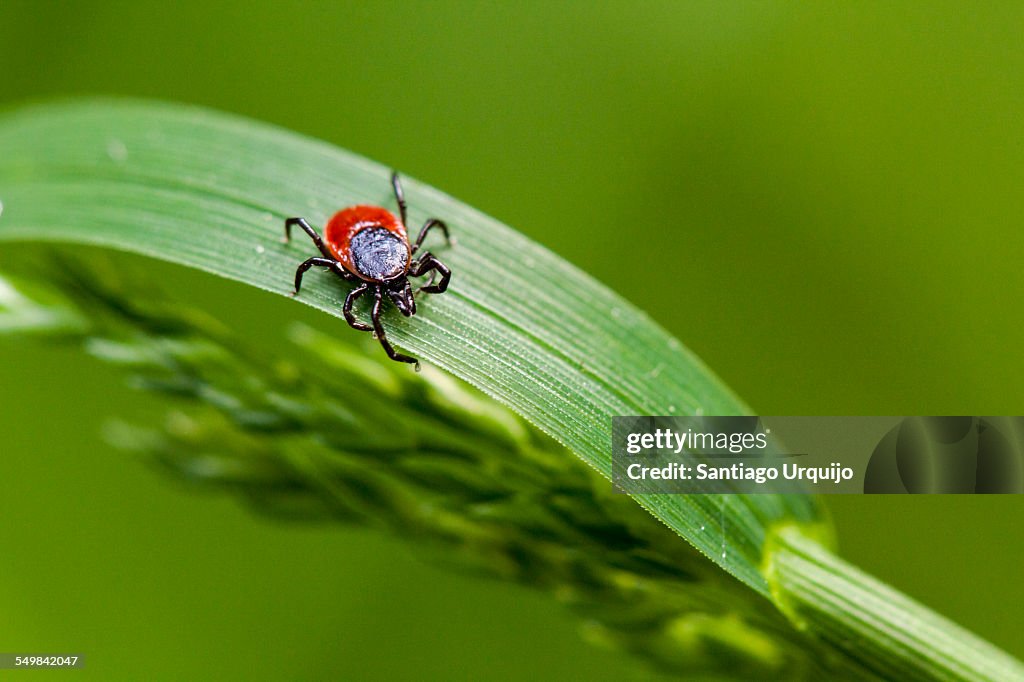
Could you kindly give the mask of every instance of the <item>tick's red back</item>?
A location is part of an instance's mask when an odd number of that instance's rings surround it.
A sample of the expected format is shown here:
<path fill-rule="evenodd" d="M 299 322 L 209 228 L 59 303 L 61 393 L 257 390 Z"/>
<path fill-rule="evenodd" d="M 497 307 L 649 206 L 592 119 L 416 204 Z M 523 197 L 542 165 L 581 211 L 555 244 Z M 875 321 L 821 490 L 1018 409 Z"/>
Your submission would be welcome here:
<path fill-rule="evenodd" d="M 348 272 L 360 275 L 353 262 L 350 245 L 352 237 L 359 232 L 368 228 L 382 228 L 397 236 L 408 246 L 408 239 L 405 227 L 395 215 L 382 207 L 367 205 L 357 205 L 340 210 L 329 220 L 324 231 L 324 241 L 333 255 Z"/>

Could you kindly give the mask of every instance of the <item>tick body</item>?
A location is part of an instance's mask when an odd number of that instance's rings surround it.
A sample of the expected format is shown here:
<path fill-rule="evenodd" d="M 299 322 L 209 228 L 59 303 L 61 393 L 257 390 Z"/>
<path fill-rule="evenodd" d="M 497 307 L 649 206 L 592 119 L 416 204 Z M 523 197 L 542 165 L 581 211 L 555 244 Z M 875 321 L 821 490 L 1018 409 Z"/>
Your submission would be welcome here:
<path fill-rule="evenodd" d="M 424 223 L 414 244 L 410 244 L 406 228 L 406 205 L 399 175 L 393 172 L 391 181 L 399 211 L 399 216 L 382 207 L 367 205 L 351 206 L 338 212 L 328 221 L 322 238 L 303 218 L 290 218 L 285 221 L 285 242 L 289 241 L 292 225 L 298 226 L 308 234 L 323 257 L 312 257 L 300 264 L 296 272 L 293 296 L 299 294 L 303 274 L 314 266 L 326 267 L 344 280 L 358 284 L 347 296 L 343 305 L 343 314 L 349 325 L 360 331 L 372 331 L 392 360 L 420 365 L 417 360 L 393 350 L 379 319 L 385 297 L 391 300 L 404 316 L 410 317 L 416 313 L 415 293 L 442 293 L 447 289 L 451 276 L 450 270 L 428 251 L 415 257 L 424 239 L 432 229 L 441 229 L 447 242 L 452 243 L 448 229 L 444 222 L 431 218 Z M 375 296 L 371 314 L 372 326 L 358 321 L 353 314 L 352 306 L 359 297 L 370 292 Z M 431 280 L 414 291 L 408 278 L 429 274 Z"/>

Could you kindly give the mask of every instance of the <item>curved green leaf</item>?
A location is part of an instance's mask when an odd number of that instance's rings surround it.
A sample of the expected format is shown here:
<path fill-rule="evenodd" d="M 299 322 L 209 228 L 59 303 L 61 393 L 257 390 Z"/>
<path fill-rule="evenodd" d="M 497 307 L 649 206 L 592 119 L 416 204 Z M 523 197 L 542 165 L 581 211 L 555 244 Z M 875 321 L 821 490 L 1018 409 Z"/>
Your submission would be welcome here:
<path fill-rule="evenodd" d="M 1019 682 L 1024 679 L 1024 665 L 993 645 L 843 561 L 805 537 L 801 530 L 783 525 L 769 538 L 765 569 L 776 604 L 799 630 L 811 633 L 817 638 L 846 653 L 886 679 L 905 681 Z"/>
<path fill-rule="evenodd" d="M 194 267 L 286 295 L 298 261 L 315 253 L 304 240 L 281 244 L 282 224 L 287 216 L 302 215 L 318 226 L 341 206 L 359 203 L 391 205 L 389 169 L 332 146 L 270 126 L 197 108 L 125 101 L 90 101 L 29 107 L 0 117 L 0 240 L 45 240 L 105 246 Z M 390 310 L 384 324 L 395 345 L 464 379 L 509 406 L 578 454 L 606 477 L 610 474 L 611 415 L 741 414 L 749 411 L 695 356 L 639 310 L 579 270 L 507 226 L 411 178 L 404 180 L 412 226 L 434 215 L 448 221 L 459 245 L 434 250 L 455 272 L 447 295 L 421 298 L 421 313 L 408 321 Z M 759 570 L 767 528 L 779 521 L 820 524 L 818 503 L 809 496 L 637 496 L 638 501 L 697 548 L 754 589 L 767 595 L 767 585 Z M 330 276 L 309 276 L 299 301 L 337 316 L 347 285 Z M 338 334 L 355 333 L 339 324 Z"/>

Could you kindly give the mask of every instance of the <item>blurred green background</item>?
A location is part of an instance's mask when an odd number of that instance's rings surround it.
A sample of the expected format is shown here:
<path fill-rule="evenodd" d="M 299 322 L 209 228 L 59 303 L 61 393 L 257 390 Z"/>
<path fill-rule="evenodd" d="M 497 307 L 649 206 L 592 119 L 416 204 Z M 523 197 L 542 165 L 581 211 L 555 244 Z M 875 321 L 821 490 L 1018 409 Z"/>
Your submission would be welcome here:
<path fill-rule="evenodd" d="M 0 4 L 0 104 L 68 94 L 128 94 L 198 103 L 263 119 L 348 147 L 443 189 L 532 236 L 648 311 L 697 353 L 761 414 L 1021 414 L 1024 270 L 1024 133 L 1024 7 L 1015 3 L 964 6 L 960 3 L 520 3 L 416 2 L 357 4 L 294 2 L 177 3 L 7 2 Z M 524 590 L 453 574 L 424 562 L 406 546 L 359 529 L 277 525 L 256 519 L 225 497 L 195 496 L 104 443 L 99 430 L 105 419 L 153 420 L 161 407 L 123 387 L 121 374 L 70 350 L 6 343 L 0 346 L 0 519 L 0 651 L 78 651 L 89 657 L 86 679 L 554 679 L 642 679 L 628 660 L 580 641 L 575 620 L 552 601 Z M 1024 498 L 830 498 L 844 556 L 1017 655 L 1024 656 Z M 337 322 L 240 286 L 162 265 L 153 267 L 175 290 L 250 333 L 276 337 L 285 321 L 298 317 L 343 335 Z M 4 247 L 0 264 L 18 258 L 18 247 Z"/>

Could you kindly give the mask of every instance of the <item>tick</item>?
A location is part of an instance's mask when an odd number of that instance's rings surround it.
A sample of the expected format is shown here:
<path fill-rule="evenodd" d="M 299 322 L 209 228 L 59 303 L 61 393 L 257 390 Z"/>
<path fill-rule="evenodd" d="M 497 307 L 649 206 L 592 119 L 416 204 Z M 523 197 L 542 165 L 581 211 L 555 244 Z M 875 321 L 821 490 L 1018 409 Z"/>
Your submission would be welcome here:
<path fill-rule="evenodd" d="M 428 251 L 414 258 L 426 236 L 434 228 L 441 229 L 449 246 L 453 243 L 445 222 L 434 218 L 428 219 L 421 228 L 414 244 L 410 245 L 406 228 L 407 207 L 399 175 L 394 171 L 391 181 L 400 216 L 396 216 L 385 208 L 369 205 L 357 205 L 342 209 L 329 220 L 322 238 L 304 218 L 295 217 L 285 220 L 285 242 L 290 241 L 292 225 L 299 226 L 308 234 L 323 257 L 311 257 L 297 267 L 292 297 L 299 293 L 303 274 L 314 266 L 326 267 L 344 280 L 358 284 L 347 296 L 342 308 L 345 319 L 352 328 L 361 331 L 372 331 L 392 360 L 420 365 L 416 359 L 396 351 L 388 341 L 380 319 L 384 296 L 388 297 L 406 318 L 417 313 L 414 292 L 408 278 L 431 274 L 429 282 L 414 291 L 432 294 L 445 292 L 451 279 L 451 271 Z M 352 306 L 358 298 L 372 291 L 374 298 L 371 315 L 372 326 L 359 321 L 354 316 Z M 441 280 L 433 282 L 438 274 Z"/>

